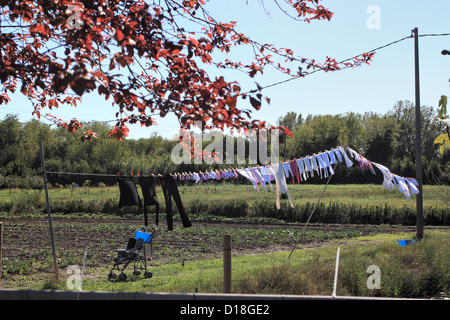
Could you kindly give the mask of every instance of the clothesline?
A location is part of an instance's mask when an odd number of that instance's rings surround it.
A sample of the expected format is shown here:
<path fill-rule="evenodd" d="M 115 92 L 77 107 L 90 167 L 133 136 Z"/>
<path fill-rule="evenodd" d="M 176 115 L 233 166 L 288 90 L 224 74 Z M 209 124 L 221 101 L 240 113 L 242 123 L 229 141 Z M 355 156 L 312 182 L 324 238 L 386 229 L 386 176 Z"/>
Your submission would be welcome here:
<path fill-rule="evenodd" d="M 279 192 L 287 193 L 292 207 L 293 205 L 288 190 L 286 179 L 291 178 L 293 184 L 303 182 L 315 175 L 321 178 L 328 178 L 334 174 L 333 164 L 344 162 L 347 167 L 353 166 L 353 162 L 346 153 L 344 146 L 339 146 L 313 155 L 297 158 L 277 164 L 238 169 L 238 173 L 250 180 L 257 191 L 259 191 L 258 185 L 262 185 L 267 192 L 266 185 L 268 182 L 273 191 L 272 181 L 275 181 L 277 185 L 277 207 L 279 207 Z M 401 177 L 391 172 L 387 167 L 369 160 L 354 150 L 349 147 L 346 147 L 351 157 L 359 163 L 361 170 L 369 170 L 375 175 L 374 165 L 383 173 L 383 187 L 391 191 L 397 188 L 408 200 L 412 194 L 419 194 L 417 179 L 406 177 Z"/>
<path fill-rule="evenodd" d="M 241 176 L 250 181 L 253 185 L 255 190 L 259 192 L 261 185 L 266 192 L 268 183 L 272 191 L 274 190 L 273 183 L 276 183 L 277 197 L 277 207 L 279 207 L 279 193 L 288 194 L 291 206 L 293 206 L 287 185 L 287 179 L 292 179 L 292 184 L 298 184 L 316 176 L 322 179 L 334 175 L 333 165 L 343 162 L 348 168 L 354 164 L 346 152 L 357 162 L 362 170 L 368 170 L 375 174 L 374 167 L 377 167 L 383 175 L 383 187 L 392 191 L 397 188 L 409 200 L 411 195 L 419 193 L 417 179 L 406 177 L 401 177 L 391 172 L 387 167 L 369 160 L 354 150 L 349 147 L 339 146 L 332 149 L 293 159 L 276 164 L 260 165 L 253 167 L 246 167 L 205 171 L 191 172 L 180 172 L 170 173 L 174 180 L 182 182 L 187 181 L 192 181 L 195 183 L 205 182 L 211 180 L 219 181 L 237 178 Z M 52 174 L 63 174 L 92 176 L 115 177 L 121 176 L 117 173 L 116 175 L 110 174 L 76 173 L 61 172 L 45 172 Z M 151 174 L 151 176 L 161 178 L 162 174 Z"/>

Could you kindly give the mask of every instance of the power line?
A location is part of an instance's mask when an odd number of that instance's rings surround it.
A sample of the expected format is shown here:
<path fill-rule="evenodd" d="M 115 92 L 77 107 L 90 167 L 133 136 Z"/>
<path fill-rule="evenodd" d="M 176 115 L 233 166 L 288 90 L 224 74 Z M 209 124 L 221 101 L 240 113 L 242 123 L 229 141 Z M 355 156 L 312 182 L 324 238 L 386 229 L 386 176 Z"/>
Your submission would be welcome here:
<path fill-rule="evenodd" d="M 404 41 L 405 40 L 414 38 L 413 37 L 412 33 L 411 35 L 407 36 L 378 47 L 357 55 L 343 60 L 337 63 L 338 65 L 354 59 L 361 56 L 365 53 L 374 53 L 378 51 L 394 45 Z M 289 82 L 295 80 L 299 79 L 301 77 L 294 77 L 289 79 L 288 79 L 277 82 L 269 85 L 263 86 L 261 86 L 261 90 L 264 89 L 272 87 Z M 427 34 L 419 35 L 419 37 L 431 37 L 446 36 L 450 36 L 450 33 L 441 33 L 437 34 L 436 33 L 432 34 Z M 319 68 L 315 70 L 308 73 L 304 74 L 306 76 L 324 70 L 321 68 Z"/>

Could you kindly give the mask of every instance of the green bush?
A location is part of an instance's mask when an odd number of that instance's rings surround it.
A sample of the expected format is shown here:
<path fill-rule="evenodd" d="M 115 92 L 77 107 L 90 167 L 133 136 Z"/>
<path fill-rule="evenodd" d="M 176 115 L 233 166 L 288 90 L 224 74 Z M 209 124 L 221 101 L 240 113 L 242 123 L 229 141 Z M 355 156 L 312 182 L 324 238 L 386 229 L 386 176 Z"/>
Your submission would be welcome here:
<path fill-rule="evenodd" d="M 245 217 L 248 215 L 248 209 L 249 207 L 247 201 L 236 200 L 218 201 L 210 202 L 194 201 L 189 202 L 187 209 L 188 213 L 195 214 L 201 216 L 206 216 L 210 215 L 219 216 L 230 218 Z"/>
<path fill-rule="evenodd" d="M 405 206 L 400 208 L 387 205 L 381 206 L 375 206 L 352 204 L 347 204 L 335 202 L 323 203 L 325 202 L 314 203 L 296 204 L 293 209 L 287 201 L 282 201 L 278 210 L 274 201 L 270 200 L 260 200 L 253 203 L 251 207 L 251 215 L 257 217 L 272 218 L 290 222 L 296 222 L 305 223 L 312 213 L 310 223 L 326 223 L 349 224 L 385 224 L 416 225 L 416 213 L 415 209 Z M 428 225 L 450 225 L 450 213 L 446 208 L 433 207 L 424 209 L 424 223 Z"/>

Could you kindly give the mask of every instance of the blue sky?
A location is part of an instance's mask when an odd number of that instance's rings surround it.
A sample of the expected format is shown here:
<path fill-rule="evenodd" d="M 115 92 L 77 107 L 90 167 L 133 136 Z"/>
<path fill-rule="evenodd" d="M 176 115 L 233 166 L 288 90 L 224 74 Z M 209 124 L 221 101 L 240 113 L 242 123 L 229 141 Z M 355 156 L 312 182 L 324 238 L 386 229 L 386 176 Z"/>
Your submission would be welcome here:
<path fill-rule="evenodd" d="M 276 46 L 292 49 L 297 55 L 322 61 L 327 55 L 340 61 L 410 35 L 413 28 L 418 27 L 420 34 L 450 33 L 450 25 L 448 15 L 450 11 L 450 0 L 439 0 L 427 5 L 423 1 L 354 0 L 324 1 L 323 5 L 333 11 L 334 15 L 331 21 L 297 22 L 287 17 L 269 0 L 211 0 L 206 7 L 218 20 L 225 22 L 233 20 L 238 22 L 237 30 L 262 43 L 270 43 Z M 275 124 L 277 119 L 291 110 L 301 115 L 316 114 L 338 114 L 350 112 L 361 113 L 367 112 L 386 113 L 399 100 L 414 100 L 414 42 L 411 38 L 377 52 L 371 65 L 329 73 L 320 72 L 264 90 L 263 94 L 271 98 L 271 105 L 263 104 L 261 111 L 253 111 L 252 117 Z M 449 95 L 450 57 L 441 55 L 443 49 L 450 49 L 450 36 L 442 37 L 423 37 L 419 38 L 420 52 L 420 72 L 421 104 L 436 107 L 441 94 Z M 94 94 L 83 97 L 83 101 L 76 109 L 65 107 L 52 113 L 56 116 L 68 120 L 75 117 L 83 121 L 91 120 L 104 121 L 113 119 L 116 111 L 109 102 Z M 130 126 L 130 138 L 148 137 L 154 132 L 171 139 L 178 130 L 178 123 L 174 116 L 167 116 L 163 119 L 156 117 L 158 125 L 152 128 L 142 128 L 138 125 Z M 286 75 L 267 69 L 262 76 L 251 79 L 239 72 L 226 74 L 228 80 L 235 79 L 239 81 L 244 90 L 255 88 L 254 81 L 263 86 L 287 79 Z M 32 105 L 19 93 L 7 106 L 0 106 L 0 118 L 9 113 L 18 113 L 22 121 L 31 120 Z M 374 17 L 375 11 L 367 12 L 370 7 L 379 11 L 377 28 L 369 28 L 367 24 Z M 250 60 L 252 52 L 239 48 L 235 56 Z M 222 70 L 211 70 L 211 75 L 222 75 Z"/>

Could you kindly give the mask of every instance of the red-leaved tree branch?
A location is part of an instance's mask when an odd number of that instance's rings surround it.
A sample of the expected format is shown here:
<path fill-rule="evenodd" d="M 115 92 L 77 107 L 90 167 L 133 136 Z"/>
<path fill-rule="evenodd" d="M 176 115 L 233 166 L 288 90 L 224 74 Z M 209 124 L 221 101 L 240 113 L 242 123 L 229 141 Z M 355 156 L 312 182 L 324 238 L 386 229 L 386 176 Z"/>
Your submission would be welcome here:
<path fill-rule="evenodd" d="M 156 119 L 172 112 L 177 117 L 181 128 L 190 129 L 194 122 L 201 121 L 204 129 L 265 129 L 267 123 L 251 118 L 252 109 L 259 110 L 264 100 L 261 87 L 243 89 L 238 82 L 219 76 L 211 76 L 204 70 L 205 66 L 215 66 L 219 74 L 221 68 L 230 68 L 242 71 L 253 77 L 270 66 L 291 77 L 303 77 L 313 70 L 334 71 L 371 62 L 373 54 L 367 54 L 341 64 L 329 57 L 322 62 L 298 56 L 289 48 L 277 48 L 273 45 L 259 42 L 239 32 L 236 22 L 219 22 L 207 10 L 204 0 L 164 0 L 158 1 L 86 0 L 82 1 L 54 0 L 0 0 L 0 81 L 2 85 L 0 95 L 0 104 L 7 104 L 11 99 L 10 95 L 18 90 L 30 100 L 34 108 L 33 114 L 38 117 L 44 116 L 70 131 L 76 131 L 83 126 L 76 118 L 69 120 L 58 119 L 51 115 L 51 110 L 64 106 L 76 106 L 81 100 L 81 96 L 95 91 L 116 107 L 115 117 L 117 122 L 109 135 L 121 140 L 129 134 L 128 124 L 138 123 L 142 126 L 156 125 Z M 290 17 L 307 22 L 314 20 L 330 20 L 334 14 L 320 4 L 321 0 L 272 0 Z M 254 54 L 251 61 L 216 60 L 214 53 L 230 53 L 235 46 L 250 46 Z M 197 26 L 200 31 L 190 32 L 185 29 L 187 24 Z M 95 138 L 95 133 L 89 132 L 83 139 Z M 286 127 L 270 127 L 280 129 L 287 134 L 291 134 Z"/>

